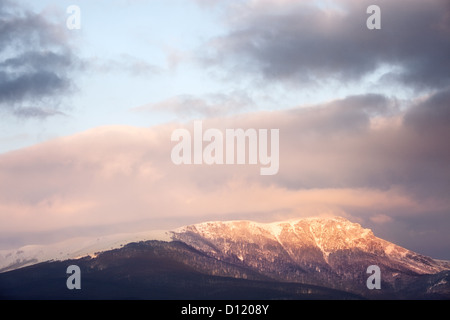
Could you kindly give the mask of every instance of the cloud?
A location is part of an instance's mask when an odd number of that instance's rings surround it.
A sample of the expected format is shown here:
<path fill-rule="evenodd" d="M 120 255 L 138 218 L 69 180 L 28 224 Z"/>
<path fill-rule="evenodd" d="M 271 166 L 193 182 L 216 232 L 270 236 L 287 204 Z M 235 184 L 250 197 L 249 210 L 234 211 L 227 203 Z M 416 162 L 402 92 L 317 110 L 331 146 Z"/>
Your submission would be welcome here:
<path fill-rule="evenodd" d="M 173 130 L 183 127 L 192 132 L 193 123 L 163 125 L 147 128 L 116 126 L 101 127 L 20 150 L 0 155 L 0 232 L 3 238 L 26 234 L 56 234 L 69 229 L 76 230 L 80 235 L 94 230 L 122 232 L 136 230 L 173 228 L 186 224 L 209 220 L 248 219 L 264 221 L 323 214 L 343 215 L 364 225 L 371 224 L 377 235 L 381 230 L 387 239 L 402 239 L 402 245 L 425 254 L 448 258 L 450 238 L 448 234 L 450 205 L 448 196 L 450 189 L 450 153 L 447 139 L 450 135 L 448 118 L 438 117 L 442 125 L 437 131 L 432 113 L 446 114 L 449 106 L 439 102 L 449 94 L 446 89 L 411 103 L 407 109 L 398 108 L 396 101 L 384 96 L 370 94 L 350 97 L 309 107 L 302 106 L 289 110 L 225 116 L 203 120 L 203 128 L 280 129 L 280 169 L 276 176 L 260 176 L 260 165 L 174 165 L 169 157 L 174 144 L 170 138 Z M 419 242 L 416 234 L 427 234 Z M 385 228 L 392 224 L 399 228 Z"/>
<path fill-rule="evenodd" d="M 186 94 L 173 97 L 160 102 L 149 104 L 131 109 L 134 112 L 160 111 L 165 112 L 172 113 L 182 118 L 203 117 L 214 117 L 227 115 L 247 111 L 255 106 L 254 101 L 244 92 L 238 91 L 234 91 L 228 94 L 217 93 L 204 95 L 205 96 L 197 96 Z"/>
<path fill-rule="evenodd" d="M 65 116 L 66 114 L 57 110 L 53 109 L 49 109 L 32 107 L 21 107 L 19 108 L 15 108 L 13 112 L 13 114 L 19 118 L 27 118 L 44 119 L 48 117 L 59 115 Z"/>
<path fill-rule="evenodd" d="M 405 118 L 405 125 L 415 130 L 422 132 L 426 135 L 429 131 L 446 130 L 450 121 L 450 109 L 449 105 L 450 97 L 450 87 L 448 88 L 437 92 L 426 99 L 418 102 L 409 110 Z"/>
<path fill-rule="evenodd" d="M 24 118 L 43 118 L 60 113 L 56 111 L 48 113 L 48 110 L 59 108 L 64 96 L 73 91 L 75 86 L 72 77 L 73 72 L 81 68 L 82 63 L 74 54 L 64 30 L 64 25 L 53 22 L 42 13 L 36 13 L 26 10 L 11 2 L 5 0 L 0 7 L 0 110 Z"/>
<path fill-rule="evenodd" d="M 387 223 L 392 221 L 392 218 L 384 214 L 378 214 L 371 217 L 370 216 L 370 220 L 376 223 L 381 224 Z"/>
<path fill-rule="evenodd" d="M 121 54 L 116 58 L 108 59 L 95 57 L 90 59 L 89 65 L 90 69 L 97 72 L 104 73 L 116 72 L 121 74 L 126 73 L 132 76 L 141 76 L 145 77 L 161 73 L 161 68 L 151 64 L 144 60 L 128 54 Z"/>
<path fill-rule="evenodd" d="M 280 146 L 280 154 L 291 155 L 280 164 L 280 173 L 277 177 L 281 180 L 283 184 L 292 188 L 329 188 L 342 187 L 355 188 L 368 187 L 386 190 L 392 186 L 400 186 L 419 197 L 438 197 L 445 199 L 444 195 L 449 189 L 450 170 L 448 166 L 450 155 L 444 137 L 450 136 L 449 118 L 444 116 L 449 110 L 448 104 L 439 104 L 439 108 L 429 108 L 436 105 L 435 101 L 448 94 L 448 88 L 403 111 L 398 108 L 396 102 L 386 98 L 383 103 L 367 108 L 362 107 L 375 97 L 364 95 L 357 98 L 362 106 L 360 110 L 351 108 L 354 98 L 332 101 L 319 108 L 315 107 L 289 111 L 279 120 L 284 132 L 283 136 L 290 141 Z M 430 118 L 435 119 L 439 118 L 440 124 L 439 128 Z M 277 125 L 277 117 L 271 117 L 274 121 L 272 125 Z M 438 110 L 441 116 L 433 116 Z M 379 102 L 384 100 L 379 96 Z"/>
<path fill-rule="evenodd" d="M 206 66 L 222 66 L 235 75 L 242 74 L 258 79 L 303 85 L 323 85 L 331 81 L 350 83 L 356 83 L 380 70 L 385 70 L 378 81 L 382 84 L 398 84 L 417 89 L 444 88 L 450 84 L 450 77 L 448 77 L 450 48 L 450 7 L 447 0 L 433 0 L 426 2 L 418 0 L 411 0 L 407 2 L 382 0 L 376 2 L 381 9 L 382 30 L 368 30 L 366 26 L 367 8 L 374 1 L 329 1 L 325 2 L 311 1 L 284 1 L 268 0 L 266 1 L 244 1 L 229 6 L 227 20 L 228 31 L 221 35 L 210 40 L 199 55 Z"/>

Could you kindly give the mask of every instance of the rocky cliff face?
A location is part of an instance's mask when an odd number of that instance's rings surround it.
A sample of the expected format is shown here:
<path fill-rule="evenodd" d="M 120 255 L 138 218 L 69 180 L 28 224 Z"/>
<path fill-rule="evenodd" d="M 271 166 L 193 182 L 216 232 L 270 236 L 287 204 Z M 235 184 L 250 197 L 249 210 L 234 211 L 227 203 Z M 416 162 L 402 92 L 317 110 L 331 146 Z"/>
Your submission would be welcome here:
<path fill-rule="evenodd" d="M 183 227 L 173 231 L 173 239 L 181 241 L 213 258 L 256 271 L 275 280 L 312 284 L 364 294 L 368 292 L 366 281 L 370 274 L 366 273 L 368 265 L 376 265 L 380 267 L 383 292 L 397 292 L 403 290 L 422 275 L 441 273 L 449 268 L 443 263 L 413 252 L 377 237 L 371 231 L 340 217 L 334 218 L 310 218 L 265 224 L 247 221 L 209 222 Z M 372 294 L 378 294 L 375 290 Z"/>

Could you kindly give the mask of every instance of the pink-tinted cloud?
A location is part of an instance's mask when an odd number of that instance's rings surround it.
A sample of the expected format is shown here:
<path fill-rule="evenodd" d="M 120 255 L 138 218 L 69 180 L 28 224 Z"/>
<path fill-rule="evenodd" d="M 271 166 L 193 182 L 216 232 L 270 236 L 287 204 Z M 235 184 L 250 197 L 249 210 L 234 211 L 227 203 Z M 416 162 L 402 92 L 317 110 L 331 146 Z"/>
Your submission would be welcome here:
<path fill-rule="evenodd" d="M 50 233 L 73 228 L 81 233 L 85 230 L 112 228 L 123 232 L 146 229 L 173 228 L 181 225 L 205 220 L 250 219 L 264 221 L 314 215 L 333 214 L 346 216 L 356 221 L 385 225 L 395 221 L 412 221 L 407 230 L 421 231 L 421 222 L 427 221 L 427 229 L 441 230 L 449 224 L 450 201 L 448 197 L 450 176 L 450 152 L 447 148 L 450 126 L 438 125 L 448 120 L 448 108 L 440 99 L 447 93 L 441 92 L 400 111 L 394 102 L 382 96 L 370 95 L 351 97 L 308 108 L 297 108 L 289 111 L 261 112 L 231 117 L 208 119 L 203 122 L 203 127 L 224 130 L 228 128 L 280 129 L 280 172 L 273 176 L 260 176 L 260 165 L 174 165 L 171 160 L 171 150 L 175 143 L 170 140 L 172 131 L 183 126 L 192 131 L 193 123 L 169 124 L 148 128 L 117 126 L 101 127 L 71 136 L 57 139 L 28 148 L 0 155 L 0 231 L 3 240 L 28 233 Z M 448 250 L 444 242 L 440 242 L 440 252 Z M 429 236 L 429 247 L 436 245 Z"/>

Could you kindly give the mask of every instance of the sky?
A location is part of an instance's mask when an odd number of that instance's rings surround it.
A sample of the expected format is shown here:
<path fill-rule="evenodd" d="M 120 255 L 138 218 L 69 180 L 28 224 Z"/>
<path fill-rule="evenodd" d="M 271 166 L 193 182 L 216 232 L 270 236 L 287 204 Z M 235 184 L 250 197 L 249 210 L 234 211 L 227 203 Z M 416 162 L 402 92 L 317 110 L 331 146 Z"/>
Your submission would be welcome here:
<path fill-rule="evenodd" d="M 264 222 L 312 216 L 340 215 L 373 230 L 375 235 L 417 252 L 436 258 L 450 260 L 450 94 L 450 3 L 445 0 L 368 1 L 332 0 L 124 0 L 18 1 L 0 0 L 0 249 L 62 240 L 67 237 L 174 228 L 203 221 L 246 219 Z M 171 152 L 177 142 L 170 140 L 175 129 L 184 128 L 194 136 L 194 120 L 201 120 L 204 129 L 279 129 L 279 169 L 276 175 L 261 176 L 259 164 L 227 165 L 175 165 L 171 159 Z M 381 29 L 369 30 L 367 8 L 373 4 L 379 5 Z M 72 15 L 66 10 L 73 4 L 80 9 L 80 29 L 68 29 L 67 21 Z"/>

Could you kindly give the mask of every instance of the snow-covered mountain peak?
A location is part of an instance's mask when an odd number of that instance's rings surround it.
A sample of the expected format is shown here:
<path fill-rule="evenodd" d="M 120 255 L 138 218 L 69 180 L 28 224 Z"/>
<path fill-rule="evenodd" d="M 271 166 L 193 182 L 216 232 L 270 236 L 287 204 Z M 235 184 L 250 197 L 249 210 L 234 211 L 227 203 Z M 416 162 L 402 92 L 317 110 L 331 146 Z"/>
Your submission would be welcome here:
<path fill-rule="evenodd" d="M 236 278 L 263 281 L 269 280 L 270 285 L 288 283 L 290 289 L 294 283 L 357 293 L 363 296 L 384 294 L 388 297 L 393 293 L 400 297 L 406 293 L 414 292 L 411 296 L 422 297 L 425 292 L 430 298 L 436 295 L 449 297 L 450 262 L 439 261 L 413 252 L 377 237 L 368 229 L 341 217 L 294 219 L 269 223 L 249 221 L 211 221 L 182 227 L 172 231 L 150 232 L 114 235 L 101 237 L 72 239 L 52 245 L 35 245 L 25 246 L 16 250 L 0 251 L 0 278 L 23 274 L 20 270 L 7 273 L 6 271 L 48 260 L 64 260 L 91 255 L 92 259 L 81 259 L 74 263 L 88 266 L 91 271 L 103 279 L 105 274 L 121 274 L 110 279 L 129 279 L 149 271 L 150 278 L 155 278 L 160 286 L 159 274 L 164 274 L 165 262 L 173 277 L 173 269 L 183 272 L 175 275 L 177 290 L 180 278 L 185 270 L 195 270 L 195 280 L 199 273 L 216 277 Z M 366 287 L 367 268 L 372 265 L 379 266 L 382 277 L 382 291 L 375 292 Z M 43 274 L 47 276 L 46 265 L 42 265 Z M 37 269 L 33 268 L 29 273 L 34 273 Z M 126 281 L 127 289 L 130 282 Z"/>
<path fill-rule="evenodd" d="M 250 221 L 213 221 L 187 226 L 174 230 L 172 238 L 183 242 L 218 259 L 224 260 L 237 258 L 244 263 L 249 263 L 256 266 L 262 265 L 264 260 L 271 262 L 281 259 L 289 260 L 301 265 L 305 264 L 319 266 L 333 266 L 337 257 L 344 254 L 350 254 L 356 256 L 372 257 L 374 259 L 383 259 L 399 268 L 407 269 L 413 272 L 421 274 L 439 272 L 445 269 L 441 264 L 429 258 L 413 252 L 389 242 L 375 236 L 372 231 L 341 217 L 318 218 L 312 217 L 268 223 L 262 223 Z"/>
<path fill-rule="evenodd" d="M 86 256 L 94 256 L 99 252 L 119 248 L 131 242 L 150 240 L 155 240 L 170 241 L 170 236 L 169 232 L 161 230 L 155 230 L 146 232 L 114 234 L 110 235 L 94 237 L 80 237 L 68 239 L 57 243 L 42 245 L 35 244 L 23 246 L 13 250 L 0 250 L 0 272 L 3 272 L 38 263 L 51 260 L 64 260 L 78 258 Z"/>
<path fill-rule="evenodd" d="M 302 240 L 313 240 L 323 248 L 328 247 L 332 249 L 337 246 L 350 245 L 357 246 L 356 240 L 364 238 L 373 237 L 373 232 L 369 229 L 364 229 L 358 224 L 341 217 L 332 217 L 328 218 L 316 217 L 310 217 L 308 218 L 294 219 L 268 223 L 262 223 L 251 221 L 242 220 L 222 221 L 211 221 L 182 227 L 174 230 L 173 234 L 191 233 L 195 233 L 207 239 L 213 239 L 219 237 L 233 239 L 235 240 L 249 238 L 250 241 L 253 236 L 262 236 L 279 242 L 288 235 L 294 235 L 304 238 L 306 232 L 310 236 Z"/>
<path fill-rule="evenodd" d="M 71 239 L 63 242 L 49 245 L 32 245 L 12 250 L 0 250 L 0 273 L 44 261 L 71 259 L 121 247 L 129 243 L 147 240 L 180 241 L 215 259 L 241 264 L 252 269 L 269 273 L 290 272 L 291 269 L 322 271 L 343 268 L 350 263 L 375 263 L 389 265 L 389 269 L 422 274 L 430 274 L 450 269 L 449 265 L 421 255 L 376 237 L 372 231 L 341 217 L 302 218 L 268 223 L 243 220 L 223 221 L 212 221 L 181 227 L 172 231 L 156 231 L 133 234 L 123 234 L 100 237 Z M 289 271 L 280 271 L 280 265 L 286 267 Z M 285 276 L 293 278 L 297 275 Z"/>

